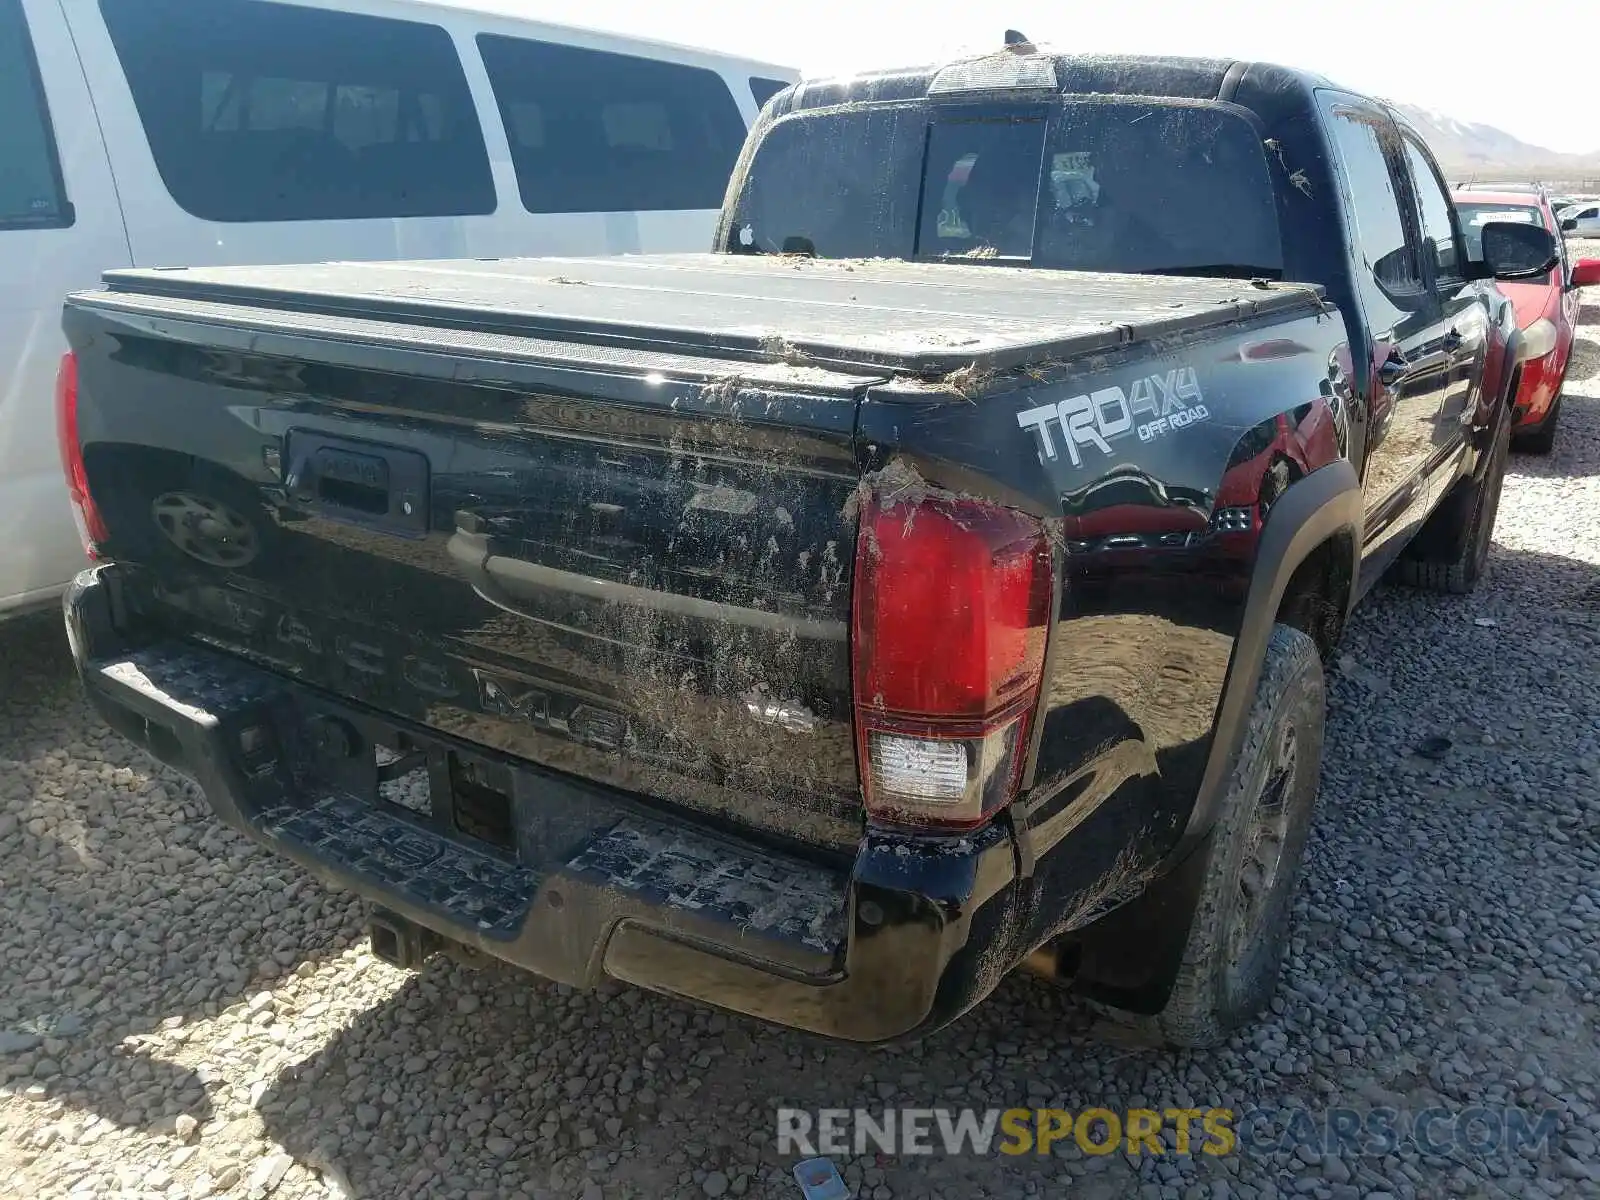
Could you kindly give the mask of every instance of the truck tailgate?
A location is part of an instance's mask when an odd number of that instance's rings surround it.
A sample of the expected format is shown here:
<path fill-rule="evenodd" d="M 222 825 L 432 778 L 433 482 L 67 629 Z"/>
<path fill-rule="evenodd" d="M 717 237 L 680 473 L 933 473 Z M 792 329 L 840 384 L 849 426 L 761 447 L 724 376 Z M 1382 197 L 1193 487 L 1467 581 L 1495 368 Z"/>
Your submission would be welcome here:
<path fill-rule="evenodd" d="M 348 699 L 562 772 L 822 847 L 854 847 L 861 826 L 850 718 L 849 579 L 854 546 L 854 405 L 870 374 L 437 329 L 126 293 L 76 300 L 66 319 L 79 362 L 78 421 L 91 487 L 110 529 L 109 554 L 132 568 L 144 602 L 183 632 Z"/>

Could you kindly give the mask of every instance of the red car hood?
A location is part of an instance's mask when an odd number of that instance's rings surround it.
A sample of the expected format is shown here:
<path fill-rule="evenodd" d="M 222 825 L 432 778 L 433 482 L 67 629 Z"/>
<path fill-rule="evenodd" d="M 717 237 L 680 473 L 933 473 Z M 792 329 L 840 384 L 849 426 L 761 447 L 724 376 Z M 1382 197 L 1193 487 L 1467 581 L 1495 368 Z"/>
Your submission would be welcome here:
<path fill-rule="evenodd" d="M 1513 304 L 1519 328 L 1524 329 L 1542 317 L 1553 317 L 1559 305 L 1559 287 L 1554 284 L 1556 272 L 1552 271 L 1550 280 L 1522 282 L 1503 282 L 1498 285 L 1501 291 Z"/>

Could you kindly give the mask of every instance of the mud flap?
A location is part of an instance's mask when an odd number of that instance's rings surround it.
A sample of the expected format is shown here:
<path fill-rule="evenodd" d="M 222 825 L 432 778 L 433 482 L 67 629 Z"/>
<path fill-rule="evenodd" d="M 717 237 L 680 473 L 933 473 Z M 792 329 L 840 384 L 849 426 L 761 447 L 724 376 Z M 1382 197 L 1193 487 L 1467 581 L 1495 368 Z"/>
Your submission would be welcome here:
<path fill-rule="evenodd" d="M 1179 969 L 1214 844 L 1214 833 L 1208 833 L 1176 866 L 1147 887 L 1137 898 L 1119 907 L 1082 931 L 1074 940 L 1079 955 L 1073 988 L 1085 997 L 1125 1012 L 1152 1016 L 1163 1009 Z"/>
<path fill-rule="evenodd" d="M 1296 570 L 1320 544 L 1342 533 L 1350 533 L 1351 577 L 1355 584 L 1346 600 L 1346 613 L 1362 587 L 1359 565 L 1364 498 L 1354 469 L 1348 460 L 1340 460 L 1314 472 L 1289 487 L 1274 505 L 1259 544 L 1244 614 L 1215 723 L 1210 755 L 1183 841 L 1186 848 L 1211 830 L 1244 735 L 1244 724 L 1254 696 L 1268 640 L 1286 590 Z"/>

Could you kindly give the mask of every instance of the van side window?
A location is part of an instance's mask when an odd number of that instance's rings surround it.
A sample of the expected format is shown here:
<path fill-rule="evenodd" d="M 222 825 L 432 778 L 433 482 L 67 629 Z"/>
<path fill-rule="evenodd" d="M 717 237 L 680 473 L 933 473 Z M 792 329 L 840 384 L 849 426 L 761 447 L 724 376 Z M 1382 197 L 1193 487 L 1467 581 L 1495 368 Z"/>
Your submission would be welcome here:
<path fill-rule="evenodd" d="M 1347 208 L 1357 225 L 1356 252 L 1363 257 L 1356 273 L 1356 281 L 1373 327 L 1382 330 L 1393 326 L 1408 311 L 1395 299 L 1421 292 L 1422 278 L 1414 247 L 1408 241 L 1400 200 L 1385 143 L 1385 128 L 1378 113 L 1355 105 L 1334 104 L 1327 115 L 1335 140 Z"/>
<path fill-rule="evenodd" d="M 35 57 L 19 0 L 0 0 L 0 135 L 0 231 L 16 229 L 61 228 L 72 224 L 72 211 L 66 201 L 56 148 Z"/>
<path fill-rule="evenodd" d="M 758 109 L 764 106 L 771 98 L 787 88 L 789 84 L 783 81 L 757 77 L 750 77 L 749 84 Z"/>
<path fill-rule="evenodd" d="M 451 37 L 437 26 L 332 10 L 248 0 L 101 0 L 101 7 L 162 179 L 177 204 L 200 219 L 233 222 L 456 216 L 491 213 L 497 208 L 493 180 L 473 100 Z"/>
<path fill-rule="evenodd" d="M 706 69 L 538 41 L 482 33 L 477 40 L 503 118 L 524 208 L 534 213 L 719 209 L 723 194 L 746 133 L 743 119 L 721 75 Z"/>

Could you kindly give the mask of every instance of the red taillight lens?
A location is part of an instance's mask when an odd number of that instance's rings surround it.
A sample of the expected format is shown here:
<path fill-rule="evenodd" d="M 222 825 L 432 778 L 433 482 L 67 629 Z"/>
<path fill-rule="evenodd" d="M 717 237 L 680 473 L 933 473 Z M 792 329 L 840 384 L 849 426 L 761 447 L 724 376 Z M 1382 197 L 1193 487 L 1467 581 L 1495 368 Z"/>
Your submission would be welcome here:
<path fill-rule="evenodd" d="M 90 494 L 78 428 L 78 375 L 75 355 L 69 351 L 61 360 L 56 383 L 56 410 L 58 445 L 75 521 L 86 552 L 90 558 L 98 557 L 98 544 L 107 540 L 108 530 Z"/>
<path fill-rule="evenodd" d="M 1051 547 L 1038 520 L 1014 510 L 974 500 L 942 497 L 864 505 L 857 545 L 853 606 L 854 690 L 858 751 L 867 806 L 874 819 L 910 824 L 960 827 L 977 825 L 1013 797 L 1025 749 L 1026 726 L 1038 698 L 1052 598 Z"/>

